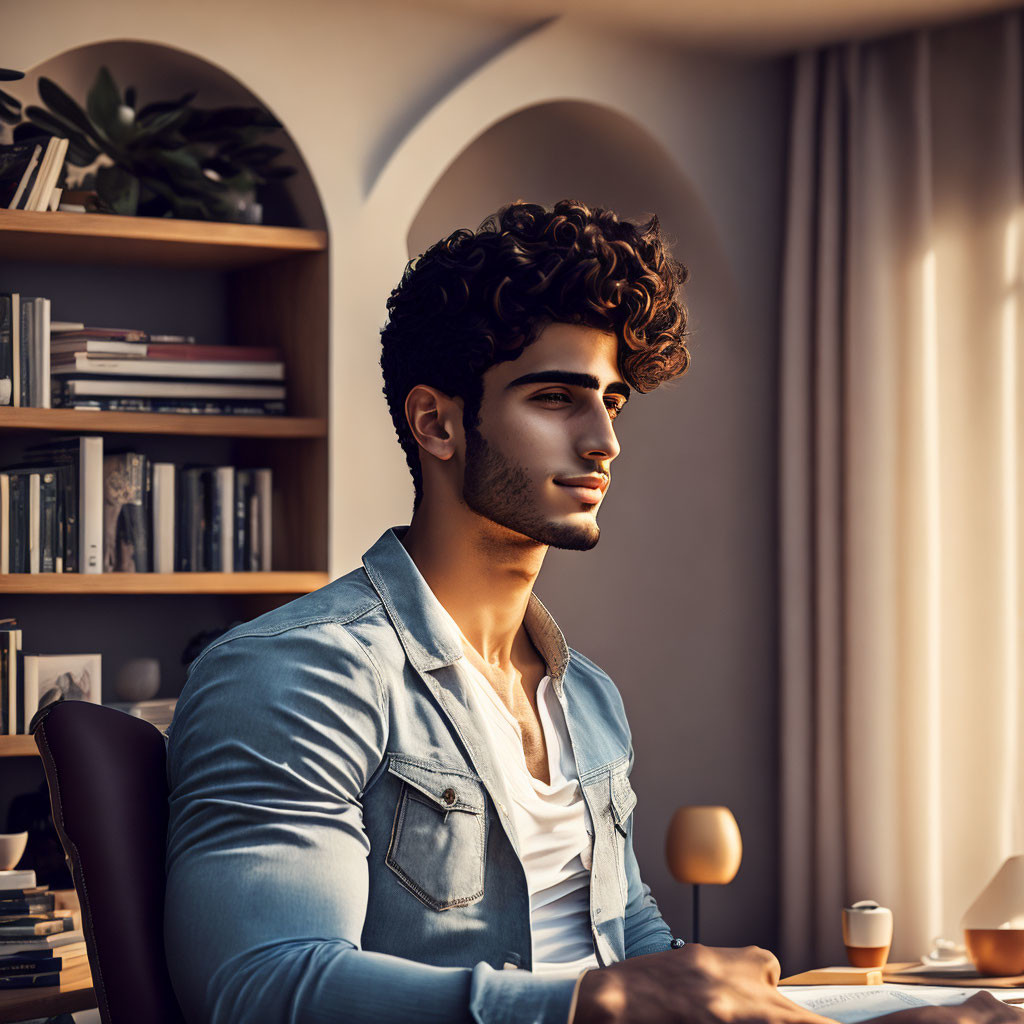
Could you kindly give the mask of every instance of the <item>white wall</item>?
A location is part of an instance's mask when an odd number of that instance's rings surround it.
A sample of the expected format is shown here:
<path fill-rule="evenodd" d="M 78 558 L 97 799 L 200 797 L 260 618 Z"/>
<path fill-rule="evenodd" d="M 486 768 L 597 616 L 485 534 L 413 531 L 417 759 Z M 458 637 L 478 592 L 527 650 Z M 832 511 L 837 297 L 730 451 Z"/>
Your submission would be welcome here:
<path fill-rule="evenodd" d="M 735 809 L 746 839 L 746 860 L 734 886 L 705 900 L 705 939 L 720 943 L 774 942 L 776 854 L 774 436 L 776 298 L 786 103 L 784 65 L 703 57 L 558 21 L 543 26 L 396 5 L 298 0 L 289 4 L 182 1 L 170 8 L 112 0 L 94 7 L 42 2 L 25 6 L 4 26 L 4 62 L 28 69 L 65 50 L 100 40 L 131 39 L 158 42 L 195 53 L 237 77 L 285 123 L 314 176 L 332 236 L 332 572 L 345 572 L 388 525 L 408 522 L 413 492 L 381 392 L 377 358 L 384 302 L 405 264 L 410 230 L 418 239 L 475 223 L 486 209 L 465 207 L 469 222 L 447 223 L 442 181 L 450 164 L 480 136 L 518 113 L 556 103 L 554 121 L 525 113 L 519 137 L 551 141 L 551 125 L 572 123 L 582 142 L 545 176 L 525 152 L 517 165 L 525 188 L 568 188 L 573 180 L 643 211 L 662 203 L 680 257 L 693 268 L 694 369 L 681 383 L 632 403 L 598 548 L 586 558 L 553 551 L 538 587 L 574 646 L 595 658 L 621 682 L 637 746 L 638 851 L 642 865 L 676 931 L 686 931 L 688 897 L 664 875 L 661 846 L 668 815 L 681 802 L 726 802 Z M 626 173 L 627 161 L 613 161 L 598 129 L 607 116 L 617 139 L 642 145 L 652 177 L 619 187 L 612 171 L 587 178 L 587 154 L 602 154 Z M 480 203 L 498 195 L 480 189 Z"/>

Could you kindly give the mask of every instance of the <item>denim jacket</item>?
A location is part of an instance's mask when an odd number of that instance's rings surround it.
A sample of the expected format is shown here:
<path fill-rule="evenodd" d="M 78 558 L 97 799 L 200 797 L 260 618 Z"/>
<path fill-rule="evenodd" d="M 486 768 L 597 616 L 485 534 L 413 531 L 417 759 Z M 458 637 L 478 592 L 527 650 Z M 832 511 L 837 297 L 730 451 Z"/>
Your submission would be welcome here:
<path fill-rule="evenodd" d="M 327 586 L 230 630 L 207 647 L 191 665 L 168 738 L 169 812 L 165 936 L 171 979 L 188 1021 L 221 1024 L 476 1022 L 480 1024 L 566 1024 L 575 978 L 531 974 L 530 899 L 500 765 L 490 757 L 468 692 L 454 667 L 463 654 L 459 636 L 400 541 L 407 527 L 390 528 L 363 557 L 363 565 Z M 524 625 L 547 666 L 564 713 L 594 834 L 590 906 L 595 953 L 601 965 L 670 947 L 672 936 L 638 870 L 632 843 L 635 796 L 629 782 L 634 753 L 621 699 L 608 675 L 570 647 L 539 599 L 531 595 Z"/>

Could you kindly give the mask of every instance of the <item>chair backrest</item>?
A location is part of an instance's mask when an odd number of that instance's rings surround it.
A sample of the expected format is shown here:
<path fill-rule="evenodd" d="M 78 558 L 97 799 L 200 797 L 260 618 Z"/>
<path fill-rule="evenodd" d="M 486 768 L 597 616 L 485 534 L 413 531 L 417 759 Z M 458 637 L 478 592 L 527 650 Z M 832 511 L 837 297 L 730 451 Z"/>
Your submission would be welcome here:
<path fill-rule="evenodd" d="M 79 700 L 63 700 L 47 706 L 37 714 L 31 726 L 48 781 L 54 823 L 68 860 L 79 898 L 91 972 L 102 1021 L 107 1024 L 184 1024 L 167 971 L 163 938 L 166 833 L 168 816 L 164 737 L 155 726 L 120 711 Z"/>

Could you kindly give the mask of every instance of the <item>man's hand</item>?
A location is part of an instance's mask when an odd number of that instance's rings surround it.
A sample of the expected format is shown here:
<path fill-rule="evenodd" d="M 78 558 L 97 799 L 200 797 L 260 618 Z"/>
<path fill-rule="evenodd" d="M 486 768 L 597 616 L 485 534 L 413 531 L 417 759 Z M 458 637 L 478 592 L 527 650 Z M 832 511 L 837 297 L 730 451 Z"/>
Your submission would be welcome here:
<path fill-rule="evenodd" d="M 780 965 L 773 954 L 757 947 L 715 948 L 688 943 L 684 948 L 628 959 L 588 973 L 582 978 L 573 1024 L 827 1024 L 827 1019 L 795 1005 L 778 991 Z"/>
<path fill-rule="evenodd" d="M 773 954 L 760 948 L 715 948 L 688 943 L 684 948 L 625 960 L 587 973 L 582 980 L 572 1024 L 833 1024 L 828 1019 L 806 1010 L 786 998 L 778 988 L 781 967 Z M 911 1008 L 874 1019 L 870 1024 L 1024 1024 L 1024 1013 L 981 991 L 958 1006 Z"/>
<path fill-rule="evenodd" d="M 975 994 L 959 1005 L 932 1007 L 911 1008 L 873 1019 L 870 1024 L 935 1024 L 1024 1024 L 1024 1013 L 1017 1007 L 1008 1005 L 985 991 Z"/>

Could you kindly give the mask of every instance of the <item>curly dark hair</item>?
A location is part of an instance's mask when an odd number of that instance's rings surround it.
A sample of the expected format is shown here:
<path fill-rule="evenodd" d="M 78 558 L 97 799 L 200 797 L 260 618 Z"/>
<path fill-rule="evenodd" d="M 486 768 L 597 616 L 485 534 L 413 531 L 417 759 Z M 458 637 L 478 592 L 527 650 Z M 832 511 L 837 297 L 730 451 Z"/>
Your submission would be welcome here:
<path fill-rule="evenodd" d="M 656 216 L 642 226 L 618 218 L 613 211 L 589 207 L 575 200 L 561 200 L 551 209 L 517 200 L 484 220 L 477 232 L 460 228 L 409 262 L 388 301 L 388 323 L 381 329 L 384 394 L 414 481 L 414 512 L 422 499 L 422 475 L 417 444 L 404 412 L 405 399 L 415 385 L 427 385 L 464 401 L 463 424 L 468 433 L 478 426 L 484 372 L 497 363 L 516 359 L 550 322 L 579 324 L 614 333 L 619 338 L 619 373 L 634 390 L 644 394 L 687 371 L 690 358 L 686 345 L 686 310 L 678 290 L 687 278 L 686 268 L 667 253 Z"/>

